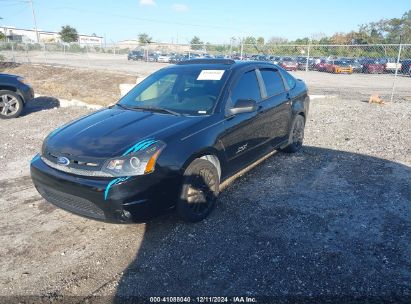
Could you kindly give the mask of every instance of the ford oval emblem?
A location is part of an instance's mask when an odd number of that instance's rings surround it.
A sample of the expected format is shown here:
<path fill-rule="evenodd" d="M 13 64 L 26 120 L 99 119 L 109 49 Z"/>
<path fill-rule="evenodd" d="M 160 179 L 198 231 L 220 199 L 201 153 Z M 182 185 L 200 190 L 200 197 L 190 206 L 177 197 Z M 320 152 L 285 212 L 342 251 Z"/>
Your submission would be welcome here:
<path fill-rule="evenodd" d="M 68 158 L 64 157 L 58 157 L 57 160 L 57 164 L 65 166 L 68 166 L 70 162 L 70 160 Z"/>

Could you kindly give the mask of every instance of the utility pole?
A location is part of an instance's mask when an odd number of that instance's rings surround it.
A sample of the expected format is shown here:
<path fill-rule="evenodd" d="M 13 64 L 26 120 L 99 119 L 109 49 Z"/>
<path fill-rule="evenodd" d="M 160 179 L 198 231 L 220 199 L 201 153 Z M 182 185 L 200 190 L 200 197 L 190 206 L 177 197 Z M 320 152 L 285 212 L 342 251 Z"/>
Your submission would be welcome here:
<path fill-rule="evenodd" d="M 37 42 L 36 40 L 37 44 L 38 43 L 40 42 L 38 30 L 37 25 L 36 19 L 35 12 L 33 4 L 33 1 L 32 0 L 28 0 L 30 3 L 32 11 L 34 24 L 35 28 Z"/>

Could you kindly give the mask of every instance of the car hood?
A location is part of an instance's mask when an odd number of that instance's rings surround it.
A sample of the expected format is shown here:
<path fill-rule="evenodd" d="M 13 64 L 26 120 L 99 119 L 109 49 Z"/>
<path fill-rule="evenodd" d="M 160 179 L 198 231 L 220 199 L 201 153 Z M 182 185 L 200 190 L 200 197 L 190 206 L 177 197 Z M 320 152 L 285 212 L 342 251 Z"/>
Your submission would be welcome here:
<path fill-rule="evenodd" d="M 20 76 L 11 74 L 6 74 L 0 73 L 0 78 L 7 79 L 16 79 Z"/>
<path fill-rule="evenodd" d="M 126 110 L 115 107 L 99 111 L 70 123 L 51 133 L 47 139 L 46 147 L 49 152 L 54 152 L 67 155 L 85 157 L 108 158 L 120 156 L 131 147 L 141 140 L 147 139 L 164 140 L 167 144 L 166 137 L 172 135 L 176 136 L 180 132 L 188 128 L 204 118 L 200 116 L 179 116 L 141 111 Z"/>

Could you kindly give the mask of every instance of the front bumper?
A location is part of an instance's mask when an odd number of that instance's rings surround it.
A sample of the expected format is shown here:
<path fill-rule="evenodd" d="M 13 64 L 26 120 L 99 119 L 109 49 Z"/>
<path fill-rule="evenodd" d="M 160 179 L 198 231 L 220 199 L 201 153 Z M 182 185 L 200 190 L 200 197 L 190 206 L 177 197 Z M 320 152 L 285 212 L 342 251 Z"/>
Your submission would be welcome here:
<path fill-rule="evenodd" d="M 173 206 L 177 198 L 180 180 L 177 176 L 168 175 L 156 169 L 153 173 L 147 175 L 131 177 L 126 179 L 118 179 L 114 182 L 115 178 L 93 178 L 73 175 L 51 168 L 38 155 L 32 160 L 30 168 L 32 180 L 37 190 L 45 199 L 58 207 L 82 216 L 108 222 L 124 223 L 145 221 L 155 215 Z"/>

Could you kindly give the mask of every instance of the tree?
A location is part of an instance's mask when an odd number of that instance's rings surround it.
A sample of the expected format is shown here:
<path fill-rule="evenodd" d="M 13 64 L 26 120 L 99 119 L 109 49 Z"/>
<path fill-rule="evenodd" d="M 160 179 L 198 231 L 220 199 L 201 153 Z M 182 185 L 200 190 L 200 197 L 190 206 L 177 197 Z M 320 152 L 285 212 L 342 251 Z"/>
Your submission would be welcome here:
<path fill-rule="evenodd" d="M 258 37 L 256 41 L 257 44 L 261 46 L 265 44 L 265 39 L 262 37 Z"/>
<path fill-rule="evenodd" d="M 191 46 L 191 49 L 194 50 L 199 50 L 203 49 L 203 44 L 204 44 L 200 39 L 198 36 L 194 36 L 191 40 L 190 42 Z"/>
<path fill-rule="evenodd" d="M 6 40 L 6 35 L 5 37 L 4 33 L 0 32 L 0 40 Z"/>
<path fill-rule="evenodd" d="M 149 44 L 153 42 L 151 37 L 146 33 L 140 33 L 138 36 L 138 40 L 140 44 Z"/>
<path fill-rule="evenodd" d="M 73 42 L 77 42 L 78 40 L 78 34 L 76 29 L 68 25 L 64 26 L 62 26 L 62 28 L 59 34 L 62 41 L 68 43 Z"/>
<path fill-rule="evenodd" d="M 268 40 L 267 44 L 271 45 L 276 44 L 285 44 L 289 41 L 286 38 L 274 36 L 272 37 Z"/>

